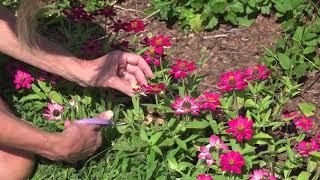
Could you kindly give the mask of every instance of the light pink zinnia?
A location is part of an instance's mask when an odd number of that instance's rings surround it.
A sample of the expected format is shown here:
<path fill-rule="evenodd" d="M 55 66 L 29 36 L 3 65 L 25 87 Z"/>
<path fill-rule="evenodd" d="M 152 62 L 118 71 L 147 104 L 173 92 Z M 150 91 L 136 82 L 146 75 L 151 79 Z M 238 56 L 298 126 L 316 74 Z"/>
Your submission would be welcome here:
<path fill-rule="evenodd" d="M 187 77 L 188 74 L 196 70 L 197 68 L 197 67 L 194 61 L 191 61 L 189 64 L 188 60 L 184 60 L 178 59 L 176 64 L 174 64 L 169 72 L 171 74 L 173 74 L 175 79 L 183 78 Z"/>
<path fill-rule="evenodd" d="M 221 170 L 224 171 L 228 171 L 232 173 L 241 174 L 241 169 L 245 164 L 245 162 L 242 156 L 239 152 L 233 151 L 223 154 L 220 155 L 220 160 Z"/>
<path fill-rule="evenodd" d="M 226 92 L 231 91 L 236 89 L 237 90 L 242 90 L 246 88 L 248 84 L 247 83 L 245 80 L 245 76 L 241 74 L 242 73 L 238 70 L 239 71 L 228 72 L 220 75 L 220 81 L 217 85 L 219 89 L 223 92 Z"/>
<path fill-rule="evenodd" d="M 62 119 L 62 115 L 64 110 L 64 106 L 60 105 L 53 101 L 50 103 L 49 101 L 47 108 L 44 110 L 43 115 L 45 119 L 50 120 L 60 120 Z"/>
<path fill-rule="evenodd" d="M 197 176 L 197 180 L 213 180 L 213 177 L 210 175 L 204 174 L 200 174 Z"/>
<path fill-rule="evenodd" d="M 198 102 L 201 103 L 201 109 L 205 110 L 210 109 L 208 110 L 215 111 L 217 107 L 217 106 L 221 105 L 219 100 L 220 94 L 205 92 L 203 93 L 205 94 L 198 97 Z"/>
<path fill-rule="evenodd" d="M 209 141 L 211 146 L 214 147 L 216 148 L 214 149 L 221 150 L 219 149 L 224 150 L 228 150 L 228 146 L 226 146 L 222 140 L 221 141 L 220 137 L 213 135 L 211 135 Z"/>
<path fill-rule="evenodd" d="M 311 152 L 315 151 L 319 151 L 320 149 L 319 150 L 319 146 L 316 141 L 317 140 L 312 139 L 310 142 L 302 141 L 301 141 L 295 149 L 301 156 L 308 156 Z"/>
<path fill-rule="evenodd" d="M 271 73 L 272 72 L 265 67 L 267 66 L 260 65 L 256 65 L 256 66 L 248 68 L 245 72 L 246 80 L 250 81 L 253 80 L 264 80 L 268 78 L 268 77 Z"/>
<path fill-rule="evenodd" d="M 35 79 L 28 71 L 24 70 L 17 70 L 14 76 L 13 84 L 14 84 L 16 89 L 19 90 L 17 89 L 25 88 L 30 89 L 32 83 Z"/>
<path fill-rule="evenodd" d="M 172 108 L 176 110 L 175 113 L 176 114 L 186 114 L 190 113 L 194 115 L 198 115 L 199 113 L 200 106 L 198 105 L 200 104 L 195 101 L 195 98 L 192 98 L 188 96 L 183 97 L 185 98 L 178 97 L 175 101 L 171 106 Z"/>
<path fill-rule="evenodd" d="M 254 123 L 246 117 L 242 117 L 240 114 L 237 118 L 238 119 L 232 119 L 232 120 L 228 122 L 229 127 L 230 128 L 226 130 L 227 133 L 231 133 L 236 138 L 238 142 L 242 142 L 245 138 L 245 140 L 250 140 L 252 137 L 253 132 L 254 132 L 252 128 Z"/>
<path fill-rule="evenodd" d="M 199 160 L 200 159 L 206 160 L 207 165 L 210 166 L 214 163 L 215 163 L 215 161 L 212 157 L 211 153 L 210 152 L 210 148 L 211 148 L 210 144 L 206 146 L 201 146 L 200 148 L 200 152 L 198 156 Z"/>
<path fill-rule="evenodd" d="M 298 118 L 294 120 L 295 124 L 297 127 L 301 127 L 303 130 L 307 131 L 311 130 L 309 129 L 312 128 L 313 124 L 313 119 L 307 117 L 303 115 L 300 119 Z"/>
<path fill-rule="evenodd" d="M 269 172 L 268 170 L 264 169 L 260 169 L 258 170 L 254 170 L 253 174 L 250 174 L 250 180 L 276 180 L 276 177 Z"/>

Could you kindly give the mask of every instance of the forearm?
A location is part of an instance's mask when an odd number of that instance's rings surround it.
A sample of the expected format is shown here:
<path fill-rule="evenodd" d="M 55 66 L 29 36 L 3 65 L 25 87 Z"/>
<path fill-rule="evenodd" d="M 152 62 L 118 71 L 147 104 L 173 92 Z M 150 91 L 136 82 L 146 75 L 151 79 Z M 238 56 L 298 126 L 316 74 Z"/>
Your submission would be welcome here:
<path fill-rule="evenodd" d="M 6 54 L 24 62 L 39 68 L 46 71 L 53 73 L 72 81 L 76 82 L 78 81 L 79 72 L 84 71 L 81 67 L 83 61 L 73 56 L 55 44 L 43 37 L 40 37 L 39 42 L 39 49 L 35 48 L 31 49 L 25 47 L 23 43 L 19 41 L 18 37 L 16 33 L 16 18 L 8 11 L 4 8 L 0 6 L 0 51 Z M 78 82 L 80 84 L 85 82 Z"/>
<path fill-rule="evenodd" d="M 52 144 L 54 139 L 53 139 L 55 135 L 47 133 L 23 121 L 18 119 L 11 114 L 5 110 L 0 110 L 0 122 L 1 126 L 0 137 L 0 144 L 19 149 L 22 149 L 36 154 L 45 155 L 49 154 L 52 150 Z"/>

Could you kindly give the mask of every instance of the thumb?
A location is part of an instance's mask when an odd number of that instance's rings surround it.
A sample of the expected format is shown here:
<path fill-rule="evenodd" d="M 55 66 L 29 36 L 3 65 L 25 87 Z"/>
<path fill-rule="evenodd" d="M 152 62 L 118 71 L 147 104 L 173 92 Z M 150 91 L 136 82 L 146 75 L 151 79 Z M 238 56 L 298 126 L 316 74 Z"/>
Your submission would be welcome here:
<path fill-rule="evenodd" d="M 70 128 L 72 124 L 71 125 L 71 121 L 67 120 L 64 122 L 64 126 L 66 130 L 67 129 Z"/>
<path fill-rule="evenodd" d="M 103 112 L 98 115 L 97 118 L 106 119 L 107 120 L 112 119 L 113 115 L 113 112 L 110 110 Z"/>
<path fill-rule="evenodd" d="M 133 96 L 134 95 L 132 90 L 133 88 L 130 84 L 125 82 L 119 78 L 118 78 L 114 80 L 110 86 L 110 87 L 120 91 L 129 96 Z"/>

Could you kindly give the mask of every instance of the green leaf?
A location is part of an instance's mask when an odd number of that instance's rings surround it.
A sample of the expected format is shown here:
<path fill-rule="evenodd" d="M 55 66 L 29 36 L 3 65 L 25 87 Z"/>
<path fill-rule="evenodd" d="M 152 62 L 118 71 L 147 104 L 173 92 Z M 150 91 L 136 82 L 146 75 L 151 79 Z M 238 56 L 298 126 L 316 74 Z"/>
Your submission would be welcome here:
<path fill-rule="evenodd" d="M 247 27 L 251 26 L 254 22 L 256 20 L 252 19 L 248 19 L 247 17 L 238 17 L 237 20 L 239 25 Z"/>
<path fill-rule="evenodd" d="M 303 51 L 303 54 L 310 54 L 315 52 L 316 50 L 317 49 L 313 46 L 308 46 L 310 47 L 306 47 Z"/>
<path fill-rule="evenodd" d="M 186 151 L 188 150 L 187 147 L 186 143 L 180 139 L 178 138 L 176 138 L 175 141 L 178 145 L 180 147 Z"/>
<path fill-rule="evenodd" d="M 205 120 L 201 120 L 203 121 L 193 121 L 185 125 L 186 128 L 191 129 L 203 129 L 209 126 L 209 123 Z"/>
<path fill-rule="evenodd" d="M 303 36 L 304 28 L 302 27 L 298 27 L 295 32 L 293 36 L 293 38 L 298 45 L 299 47 L 301 45 Z"/>
<path fill-rule="evenodd" d="M 297 180 L 308 180 L 311 175 L 312 174 L 306 171 L 302 171 L 297 178 Z"/>
<path fill-rule="evenodd" d="M 244 7 L 242 3 L 240 2 L 234 1 L 236 2 L 232 3 L 228 6 L 229 10 L 235 12 L 239 13 L 243 13 L 244 11 Z"/>
<path fill-rule="evenodd" d="M 307 167 L 307 171 L 311 173 L 315 170 L 317 166 L 317 162 L 313 161 L 312 161 L 309 159 Z"/>
<path fill-rule="evenodd" d="M 150 141 L 150 145 L 155 145 L 161 137 L 163 133 L 164 132 L 157 132 L 151 136 Z"/>
<path fill-rule="evenodd" d="M 47 86 L 47 83 L 44 81 L 37 80 L 37 82 L 41 89 L 46 93 L 50 92 L 51 88 L 51 86 Z"/>
<path fill-rule="evenodd" d="M 33 92 L 36 92 L 34 93 L 39 94 L 41 91 L 41 89 L 39 88 L 34 84 L 31 85 Z"/>
<path fill-rule="evenodd" d="M 273 139 L 273 137 L 265 133 L 261 132 L 257 134 L 252 137 L 254 139 Z"/>
<path fill-rule="evenodd" d="M 29 95 L 22 97 L 19 101 L 19 103 L 22 103 L 26 101 L 32 100 L 36 100 L 43 99 L 37 94 L 29 94 Z"/>
<path fill-rule="evenodd" d="M 247 99 L 245 102 L 245 107 L 250 108 L 251 107 L 255 107 L 253 108 L 257 107 L 256 103 L 251 99 Z"/>
<path fill-rule="evenodd" d="M 314 104 L 310 103 L 298 103 L 299 110 L 300 109 L 303 113 L 304 115 L 308 117 L 314 114 L 316 109 L 316 106 Z"/>
<path fill-rule="evenodd" d="M 192 30 L 197 31 L 195 32 L 200 32 L 202 30 L 202 26 L 201 15 L 199 14 L 198 13 L 195 17 L 189 20 L 189 24 Z"/>
<path fill-rule="evenodd" d="M 162 154 L 161 149 L 157 146 L 152 146 L 151 149 L 152 150 L 162 156 Z"/>
<path fill-rule="evenodd" d="M 279 62 L 282 68 L 286 70 L 290 69 L 291 65 L 291 61 L 289 57 L 285 54 L 281 53 L 279 53 L 278 56 Z"/>
<path fill-rule="evenodd" d="M 144 128 L 145 127 L 141 127 L 140 132 L 140 138 L 144 141 L 148 142 L 149 140 Z"/>
<path fill-rule="evenodd" d="M 268 6 L 265 6 L 261 7 L 261 13 L 265 15 L 269 15 L 270 13 L 270 7 Z"/>
<path fill-rule="evenodd" d="M 169 168 L 175 171 L 179 171 L 180 172 L 178 164 L 176 160 L 174 159 L 176 158 L 167 158 Z"/>
<path fill-rule="evenodd" d="M 56 91 L 53 91 L 49 92 L 48 96 L 50 100 L 52 100 L 56 102 L 57 103 L 62 105 L 63 103 L 63 99 L 60 95 L 60 93 L 59 95 Z"/>
<path fill-rule="evenodd" d="M 161 143 L 157 146 L 164 147 L 169 147 L 174 145 L 174 140 L 172 138 L 168 138 L 166 139 Z"/>
<path fill-rule="evenodd" d="M 293 69 L 295 70 L 293 70 L 295 74 L 297 77 L 298 78 L 302 77 L 305 73 L 307 69 L 306 64 L 302 63 L 304 64 L 300 64 Z"/>
<path fill-rule="evenodd" d="M 218 25 L 218 18 L 214 16 L 213 15 L 205 28 L 206 29 L 212 29 Z"/>
<path fill-rule="evenodd" d="M 209 1 L 209 4 L 211 8 L 211 12 L 214 13 L 224 13 L 226 8 L 227 4 L 224 0 L 219 0 L 218 2 L 216 1 L 211 1 L 213 0 Z"/>

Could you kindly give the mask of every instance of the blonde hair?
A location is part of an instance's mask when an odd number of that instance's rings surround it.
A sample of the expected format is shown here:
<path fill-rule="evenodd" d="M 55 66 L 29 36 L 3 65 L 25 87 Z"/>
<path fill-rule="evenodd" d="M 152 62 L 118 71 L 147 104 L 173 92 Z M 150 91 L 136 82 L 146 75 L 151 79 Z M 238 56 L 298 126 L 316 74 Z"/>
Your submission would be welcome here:
<path fill-rule="evenodd" d="M 42 4 L 41 0 L 20 0 L 20 5 L 17 12 L 18 15 L 17 20 L 17 32 L 19 40 L 23 42 L 27 47 L 32 48 L 37 47 L 39 42 L 38 39 L 39 39 L 37 33 L 36 29 L 37 27 L 37 14 L 38 12 L 41 8 Z"/>

